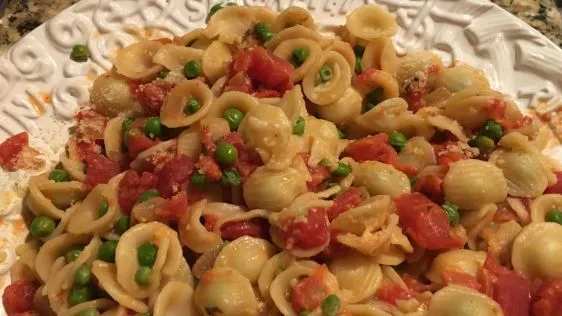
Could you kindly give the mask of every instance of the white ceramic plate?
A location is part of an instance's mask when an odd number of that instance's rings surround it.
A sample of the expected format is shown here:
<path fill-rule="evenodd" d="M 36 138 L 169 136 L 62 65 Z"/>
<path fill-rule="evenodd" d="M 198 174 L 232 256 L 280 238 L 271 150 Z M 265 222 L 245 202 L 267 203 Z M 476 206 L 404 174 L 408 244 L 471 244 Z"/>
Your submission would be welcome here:
<path fill-rule="evenodd" d="M 83 0 L 32 32 L 11 48 L 7 55 L 0 58 L 0 142 L 10 135 L 26 130 L 31 135 L 31 144 L 44 154 L 47 170 L 55 164 L 68 136 L 68 128 L 75 112 L 88 101 L 88 88 L 96 76 L 111 68 L 116 49 L 134 41 L 139 36 L 179 35 L 203 24 L 209 8 L 219 1 L 207 0 Z M 531 109 L 542 114 L 549 113 L 562 106 L 562 51 L 537 31 L 502 9 L 485 0 L 377 0 L 396 15 L 400 28 L 394 39 L 398 53 L 414 50 L 431 49 L 438 51 L 446 63 L 462 61 L 484 70 L 494 88 L 515 99 L 523 110 Z M 0 250 L 4 259 L 0 264 L 0 284 L 2 288 L 9 282 L 8 271 L 15 258 L 14 247 L 23 241 L 27 232 L 20 215 L 22 201 L 30 173 L 21 171 L 10 173 L 0 170 Z M 346 13 L 367 1 L 355 0 L 310 0 L 306 1 L 286 0 L 237 0 L 238 4 L 263 5 L 279 11 L 291 5 L 303 7 L 312 12 L 318 22 L 326 28 L 344 23 Z M 87 63 L 75 63 L 68 58 L 72 45 L 86 42 L 93 58 Z M 554 155 L 561 158 L 562 154 L 555 151 Z"/>

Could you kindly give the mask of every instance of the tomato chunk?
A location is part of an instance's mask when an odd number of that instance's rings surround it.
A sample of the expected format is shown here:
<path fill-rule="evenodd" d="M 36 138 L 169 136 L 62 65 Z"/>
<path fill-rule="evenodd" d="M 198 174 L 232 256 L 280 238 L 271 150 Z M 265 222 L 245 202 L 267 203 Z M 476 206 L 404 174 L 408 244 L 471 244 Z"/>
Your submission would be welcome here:
<path fill-rule="evenodd" d="M 292 219 L 282 228 L 281 237 L 285 242 L 287 249 L 291 249 L 295 247 L 301 249 L 311 249 L 323 246 L 329 242 L 330 236 L 328 225 L 328 221 L 325 208 L 313 208 L 308 211 L 307 217 L 301 216 Z"/>
<path fill-rule="evenodd" d="M 399 216 L 399 220 L 407 235 L 415 241 L 421 247 L 432 250 L 457 248 L 462 247 L 463 241 L 458 238 L 451 236 L 450 227 L 447 216 L 442 208 L 420 193 L 402 194 L 395 201 L 396 206 Z"/>
<path fill-rule="evenodd" d="M 128 170 L 120 182 L 118 187 L 119 195 L 119 204 L 121 209 L 124 213 L 129 214 L 134 206 L 138 201 L 141 195 L 146 191 L 155 188 L 157 183 L 157 179 L 155 175 L 149 172 L 144 172 L 140 175 L 134 170 Z"/>
<path fill-rule="evenodd" d="M 562 194 L 562 172 L 558 171 L 560 172 L 554 172 L 556 176 L 557 180 L 557 182 L 551 186 L 547 187 L 545 191 L 543 192 L 546 194 L 550 193 L 557 194 Z"/>
<path fill-rule="evenodd" d="M 165 162 L 158 175 L 158 190 L 161 196 L 165 198 L 170 198 L 180 191 L 185 190 L 186 183 L 195 170 L 194 164 L 188 156 L 184 155 L 179 155 Z"/>
<path fill-rule="evenodd" d="M 23 132 L 10 137 L 0 144 L 0 165 L 4 168 L 9 171 L 17 171 L 17 163 L 18 157 L 21 152 L 23 148 L 27 146 L 29 142 L 29 137 L 27 132 Z"/>
<path fill-rule="evenodd" d="M 535 292 L 532 301 L 532 311 L 534 316 L 555 316 L 562 315 L 562 278 L 555 279 L 548 279 L 542 282 Z"/>
<path fill-rule="evenodd" d="M 136 89 L 135 94 L 137 98 L 143 109 L 144 114 L 148 116 L 156 116 L 160 114 L 160 109 L 162 106 L 167 95 L 175 85 L 175 84 L 165 80 L 156 80 L 152 82 L 145 84 L 140 84 Z"/>
<path fill-rule="evenodd" d="M 323 265 L 315 271 L 312 275 L 299 281 L 292 290 L 291 295 L 291 302 L 294 309 L 297 313 L 305 311 L 311 311 L 320 306 L 324 299 L 329 293 L 325 281 L 325 276 L 327 272 L 327 267 Z"/>
<path fill-rule="evenodd" d="M 417 179 L 417 180 L 412 189 L 413 192 L 419 192 L 425 195 L 429 198 L 436 203 L 442 204 L 444 200 L 443 178 L 436 174 L 427 174 Z"/>
<path fill-rule="evenodd" d="M 98 140 L 103 140 L 105 127 L 109 119 L 101 114 L 96 112 L 92 110 L 86 109 L 81 111 L 75 115 L 76 125 L 76 136 L 79 140 L 83 140 L 90 143 L 94 143 Z"/>
<path fill-rule="evenodd" d="M 131 158 L 134 158 L 138 156 L 138 154 L 144 151 L 157 144 L 157 141 L 151 139 L 144 135 L 141 134 L 137 135 L 129 135 L 127 138 L 127 143 L 128 153 Z"/>
<path fill-rule="evenodd" d="M 366 137 L 355 141 L 347 146 L 343 154 L 354 159 L 355 161 L 360 162 L 372 160 L 394 165 L 398 159 L 397 153 L 394 149 L 388 142 L 388 136 L 383 133 Z"/>
<path fill-rule="evenodd" d="M 9 285 L 4 291 L 2 298 L 4 308 L 6 311 L 8 316 L 13 316 L 18 314 L 32 311 L 33 307 L 33 301 L 35 293 L 38 287 L 37 283 L 26 281 L 18 281 Z"/>
<path fill-rule="evenodd" d="M 158 208 L 155 212 L 159 217 L 168 220 L 174 221 L 178 221 L 184 214 L 187 210 L 188 206 L 188 199 L 187 195 L 185 191 L 181 191 L 169 199 L 166 200 L 163 205 Z"/>
<path fill-rule="evenodd" d="M 240 237 L 245 236 L 249 236 L 259 238 L 267 238 L 269 235 L 269 224 L 266 219 L 260 218 L 256 218 L 237 222 L 229 222 L 221 226 L 220 230 L 221 232 L 221 237 L 225 240 L 234 240 Z"/>
<path fill-rule="evenodd" d="M 425 291 L 429 291 L 431 286 L 423 283 L 416 279 L 412 276 L 406 273 L 402 275 L 401 276 L 401 277 L 411 291 L 418 293 L 421 293 Z"/>
<path fill-rule="evenodd" d="M 246 72 L 248 71 L 251 65 L 252 61 L 252 56 L 247 50 L 241 49 L 237 51 L 233 54 L 231 68 L 231 73 Z"/>
<path fill-rule="evenodd" d="M 103 184 L 108 182 L 111 178 L 119 173 L 120 169 L 119 164 L 116 162 L 111 160 L 105 156 L 97 154 L 88 154 L 85 161 L 87 167 L 86 178 L 85 182 L 92 187 L 98 184 Z"/>
<path fill-rule="evenodd" d="M 251 52 L 251 57 L 252 61 L 247 73 L 252 80 L 260 84 L 265 88 L 274 89 L 283 94 L 287 88 L 287 83 L 291 82 L 291 75 L 294 70 L 293 66 L 288 62 L 261 47 L 256 47 Z"/>
<path fill-rule="evenodd" d="M 360 205 L 361 201 L 361 193 L 358 189 L 354 187 L 350 187 L 349 189 L 342 193 L 337 196 L 333 201 L 334 205 L 327 210 L 328 219 L 331 221 L 337 217 L 341 214 L 351 209 Z"/>
<path fill-rule="evenodd" d="M 385 301 L 391 304 L 396 304 L 396 300 L 405 300 L 409 299 L 413 297 L 411 292 L 407 289 L 395 284 L 384 284 L 378 289 L 377 294 L 378 299 Z"/>
<path fill-rule="evenodd" d="M 196 165 L 205 175 L 205 176 L 214 181 L 217 181 L 221 179 L 222 173 L 219 166 L 214 159 L 214 158 L 208 155 L 200 155 L 199 159 Z"/>

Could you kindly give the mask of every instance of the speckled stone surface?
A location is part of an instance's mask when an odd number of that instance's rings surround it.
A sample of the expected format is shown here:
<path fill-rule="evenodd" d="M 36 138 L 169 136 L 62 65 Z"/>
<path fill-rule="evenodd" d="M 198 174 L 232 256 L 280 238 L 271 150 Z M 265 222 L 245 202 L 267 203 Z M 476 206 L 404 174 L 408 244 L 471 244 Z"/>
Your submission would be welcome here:
<path fill-rule="evenodd" d="M 16 42 L 23 36 L 35 28 L 67 7 L 79 1 L 77 0 L 8 0 L 9 2 L 7 9 L 2 18 L 0 24 L 0 55 L 6 52 L 12 44 Z M 562 18 L 554 0 L 491 0 L 537 29 L 562 48 Z"/>

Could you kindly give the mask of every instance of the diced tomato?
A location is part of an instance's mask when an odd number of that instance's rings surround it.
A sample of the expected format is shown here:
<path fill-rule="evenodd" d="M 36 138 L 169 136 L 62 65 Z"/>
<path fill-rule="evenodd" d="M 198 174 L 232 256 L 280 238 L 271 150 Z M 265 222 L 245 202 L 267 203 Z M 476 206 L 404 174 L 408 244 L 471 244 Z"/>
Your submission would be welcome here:
<path fill-rule="evenodd" d="M 352 252 L 354 250 L 346 245 L 342 244 L 337 240 L 337 236 L 340 232 L 331 228 L 330 233 L 330 242 L 328 246 L 323 250 L 319 256 L 321 259 L 325 259 L 327 260 L 344 256 Z"/>
<path fill-rule="evenodd" d="M 287 249 L 297 248 L 302 249 L 311 249 L 327 245 L 330 239 L 330 232 L 328 226 L 328 221 L 325 209 L 321 208 L 313 208 L 308 211 L 306 218 L 301 216 L 292 219 L 281 229 L 281 237 L 284 241 Z"/>
<path fill-rule="evenodd" d="M 334 205 L 327 209 L 327 213 L 328 219 L 331 221 L 337 217 L 341 214 L 347 211 L 352 208 L 359 206 L 361 202 L 361 193 L 358 189 L 354 187 L 350 187 L 349 189 L 342 193 L 337 196 L 333 201 Z"/>
<path fill-rule="evenodd" d="M 562 172 L 558 171 L 560 172 L 554 172 L 556 176 L 557 180 L 558 181 L 554 184 L 546 188 L 546 189 L 544 192 L 544 194 L 550 194 L 548 193 L 558 194 L 562 194 Z M 1 154 L 1 150 L 0 152 Z"/>
<path fill-rule="evenodd" d="M 28 145 L 29 141 L 29 137 L 27 132 L 23 132 L 10 137 L 0 144 L 0 165 L 4 168 L 9 171 L 17 171 L 17 163 L 18 157 L 23 148 Z"/>
<path fill-rule="evenodd" d="M 430 290 L 430 285 L 428 285 L 424 284 L 410 275 L 406 273 L 402 275 L 401 276 L 401 277 L 406 284 L 409 290 L 410 290 L 417 293 L 421 293 Z"/>
<path fill-rule="evenodd" d="M 381 133 L 376 135 L 363 138 L 355 141 L 348 145 L 343 153 L 358 162 L 369 161 L 377 161 L 389 164 L 395 164 L 398 159 L 397 153 L 394 149 L 388 142 L 388 135 Z"/>
<path fill-rule="evenodd" d="M 377 291 L 376 295 L 377 295 L 378 299 L 385 301 L 391 304 L 396 304 L 396 300 L 405 300 L 409 299 L 413 297 L 412 293 L 407 289 L 400 286 L 396 284 L 383 284 Z"/>
<path fill-rule="evenodd" d="M 500 265 L 492 254 L 488 254 L 483 267 L 480 272 L 480 279 L 483 284 L 483 289 L 484 293 L 493 298 L 501 307 L 505 315 L 514 316 L 528 316 L 530 311 L 531 297 L 531 283 L 528 279 L 514 271 Z"/>
<path fill-rule="evenodd" d="M 507 107 L 505 101 L 498 99 L 493 99 L 488 105 L 483 108 L 487 113 L 490 119 L 493 119 L 497 121 L 501 121 L 504 119 L 505 115 L 506 107 Z"/>
<path fill-rule="evenodd" d="M 512 220 L 517 222 L 518 220 L 519 222 L 519 218 L 516 213 L 512 210 L 508 208 L 505 207 L 500 209 L 494 214 L 493 221 L 498 223 L 502 223 L 507 222 Z"/>
<path fill-rule="evenodd" d="M 201 138 L 201 142 L 207 154 L 212 155 L 213 155 L 216 149 L 216 144 L 213 142 L 211 133 L 207 127 L 202 128 Z"/>
<path fill-rule="evenodd" d="M 241 175 L 243 182 L 247 181 L 246 180 L 258 167 L 263 165 L 261 158 L 257 152 L 253 149 L 248 148 L 243 142 L 237 132 L 231 132 L 224 137 L 220 142 L 226 142 L 236 147 L 238 154 L 238 159 L 234 166 L 238 169 Z"/>
<path fill-rule="evenodd" d="M 172 89 L 175 85 L 174 83 L 164 80 L 157 80 L 146 84 L 140 84 L 136 89 L 134 94 L 138 100 L 141 105 L 143 109 L 144 114 L 148 116 L 156 116 L 160 114 L 160 109 L 162 106 L 167 95 Z"/>
<path fill-rule="evenodd" d="M 75 116 L 76 124 L 76 135 L 77 139 L 92 143 L 96 142 L 98 140 L 103 140 L 105 127 L 109 119 L 101 114 L 89 109 L 78 112 Z"/>
<path fill-rule="evenodd" d="M 429 198 L 436 203 L 441 204 L 443 203 L 444 199 L 443 178 L 436 174 L 427 174 L 417 179 L 412 189 L 413 192 L 419 192 L 425 195 Z"/>
<path fill-rule="evenodd" d="M 216 215 L 212 214 L 207 214 L 203 215 L 203 223 L 207 231 L 213 231 L 214 227 L 217 222 L 219 218 Z"/>
<path fill-rule="evenodd" d="M 269 89 L 257 88 L 259 89 L 255 92 L 254 92 L 253 96 L 257 98 L 275 98 L 283 96 L 279 92 L 275 90 Z"/>
<path fill-rule="evenodd" d="M 408 90 L 405 96 L 405 99 L 409 105 L 408 108 L 414 112 L 416 112 L 422 108 L 425 107 L 425 103 L 423 99 L 425 95 L 425 87 L 422 86 L 420 87 L 406 89 Z"/>
<path fill-rule="evenodd" d="M 250 94 L 253 92 L 252 82 L 248 76 L 245 72 L 239 72 L 235 74 L 228 80 L 228 81 L 224 89 L 225 93 L 227 91 L 238 91 Z"/>
<path fill-rule="evenodd" d="M 462 153 L 454 152 L 449 152 L 451 151 L 447 152 L 437 156 L 437 164 L 442 166 L 449 167 L 451 164 L 455 162 L 466 158 Z"/>
<path fill-rule="evenodd" d="M 239 72 L 247 72 L 249 69 L 251 65 L 252 61 L 252 56 L 247 50 L 241 49 L 234 53 L 233 58 L 232 56 L 231 73 L 235 74 Z"/>
<path fill-rule="evenodd" d="M 548 279 L 542 282 L 535 292 L 532 301 L 532 311 L 534 316 L 557 316 L 562 315 L 562 278 L 555 279 Z"/>
<path fill-rule="evenodd" d="M 409 194 L 404 194 L 395 199 L 395 201 L 400 223 L 407 235 L 423 248 L 434 250 L 459 248 L 463 246 L 463 241 L 451 235 L 451 231 L 447 216 L 442 208 L 420 193 L 413 193 Z"/>
<path fill-rule="evenodd" d="M 227 240 L 234 240 L 240 237 L 245 236 L 249 236 L 259 238 L 263 238 L 267 239 L 269 235 L 269 225 L 268 221 L 262 218 L 255 218 L 253 219 L 235 222 L 229 222 L 225 224 L 220 228 L 221 234 L 222 239 Z"/>
<path fill-rule="evenodd" d="M 2 296 L 3 305 L 6 312 L 8 316 L 14 316 L 18 314 L 32 311 L 33 307 L 33 302 L 35 293 L 39 286 L 36 283 L 27 281 L 18 281 L 13 283 L 6 287 Z"/>
<path fill-rule="evenodd" d="M 291 75 L 294 70 L 293 66 L 288 62 L 261 47 L 256 47 L 250 52 L 252 61 L 247 73 L 252 80 L 260 84 L 265 88 L 274 89 L 282 93 L 286 91 L 288 82 L 292 83 L 291 79 Z"/>
<path fill-rule="evenodd" d="M 76 152 L 79 159 L 84 160 L 91 154 L 100 154 L 101 152 L 101 146 L 96 143 L 81 141 L 83 140 L 77 140 L 75 143 Z"/>
<path fill-rule="evenodd" d="M 441 276 L 443 280 L 445 285 L 455 284 L 464 286 L 475 290 L 480 292 L 481 285 L 475 277 L 467 273 L 461 271 L 451 270 L 444 270 Z"/>
<path fill-rule="evenodd" d="M 326 180 L 330 178 L 330 172 L 327 167 L 319 165 L 315 166 L 317 167 L 309 167 L 309 172 L 311 176 L 311 180 L 306 183 L 307 185 L 308 190 L 312 192 L 317 192 L 321 190 L 322 188 L 321 184 Z"/>
<path fill-rule="evenodd" d="M 90 154 L 86 157 L 85 161 L 87 168 L 86 177 L 85 181 L 89 186 L 93 187 L 98 184 L 103 184 L 108 183 L 109 180 L 120 172 L 120 167 L 118 163 L 109 159 L 106 156 L 97 154 Z"/>
<path fill-rule="evenodd" d="M 326 266 L 322 265 L 311 275 L 299 281 L 293 288 L 291 294 L 291 301 L 293 309 L 298 313 L 305 311 L 311 311 L 319 307 L 322 303 L 325 297 L 330 293 L 325 281 L 325 276 L 328 270 Z"/>
<path fill-rule="evenodd" d="M 188 156 L 184 155 L 179 155 L 165 162 L 158 175 L 158 183 L 157 187 L 160 195 L 165 198 L 170 198 L 179 192 L 185 190 L 186 183 L 195 170 L 194 164 Z"/>
<path fill-rule="evenodd" d="M 144 172 L 140 175 L 134 170 L 128 170 L 118 185 L 119 203 L 122 212 L 129 214 L 134 206 L 138 201 L 141 195 L 146 191 L 155 188 L 157 183 L 157 179 L 155 175 L 149 172 Z"/>
<path fill-rule="evenodd" d="M 220 168 L 214 159 L 208 155 L 200 155 L 199 159 L 196 165 L 205 175 L 205 176 L 214 181 L 216 181 L 220 180 L 222 176 L 222 172 Z"/>
<path fill-rule="evenodd" d="M 376 77 L 380 75 L 381 71 L 375 68 L 369 68 L 365 70 L 362 73 L 355 77 L 354 82 L 357 84 L 368 85 L 372 83 L 376 80 Z"/>
<path fill-rule="evenodd" d="M 138 154 L 148 149 L 158 143 L 157 141 L 151 139 L 144 135 L 140 134 L 138 135 L 129 135 L 127 138 L 128 153 L 131 158 L 134 158 L 138 156 Z"/>
<path fill-rule="evenodd" d="M 166 200 L 163 205 L 160 206 L 155 212 L 157 216 L 164 219 L 174 221 L 178 221 L 184 214 L 187 210 L 188 206 L 188 199 L 187 195 L 185 191 L 181 191 L 181 192 Z"/>

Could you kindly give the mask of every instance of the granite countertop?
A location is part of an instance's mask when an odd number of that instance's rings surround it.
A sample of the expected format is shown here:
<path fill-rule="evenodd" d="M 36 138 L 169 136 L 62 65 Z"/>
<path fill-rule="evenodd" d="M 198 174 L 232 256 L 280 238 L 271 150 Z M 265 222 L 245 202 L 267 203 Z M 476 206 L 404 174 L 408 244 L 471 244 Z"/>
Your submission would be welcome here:
<path fill-rule="evenodd" d="M 18 41 L 21 37 L 61 11 L 67 7 L 79 1 L 80 0 L 7 0 L 9 3 L 5 13 L 0 22 L 0 55 L 6 52 L 12 44 Z M 491 0 L 518 17 L 538 30 L 549 38 L 556 44 L 562 48 L 562 19 L 561 14 L 556 5 L 555 0 Z"/>

